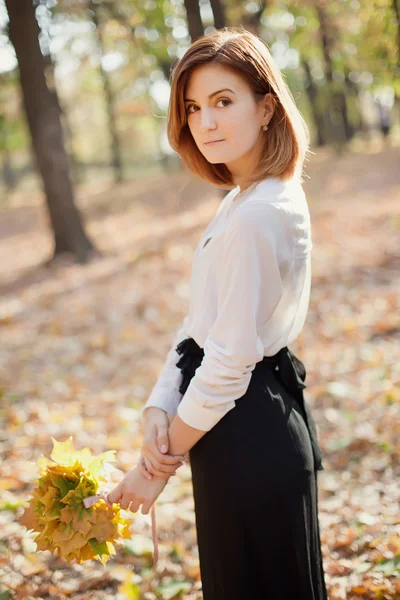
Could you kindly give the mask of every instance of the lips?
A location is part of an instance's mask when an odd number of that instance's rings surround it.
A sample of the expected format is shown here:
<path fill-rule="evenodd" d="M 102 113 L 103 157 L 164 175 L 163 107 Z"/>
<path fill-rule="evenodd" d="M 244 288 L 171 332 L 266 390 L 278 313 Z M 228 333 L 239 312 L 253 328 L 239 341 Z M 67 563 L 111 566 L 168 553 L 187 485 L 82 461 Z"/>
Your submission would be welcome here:
<path fill-rule="evenodd" d="M 225 140 L 213 140 L 211 141 L 205 142 L 205 145 L 211 145 L 215 143 L 217 143 Z"/>

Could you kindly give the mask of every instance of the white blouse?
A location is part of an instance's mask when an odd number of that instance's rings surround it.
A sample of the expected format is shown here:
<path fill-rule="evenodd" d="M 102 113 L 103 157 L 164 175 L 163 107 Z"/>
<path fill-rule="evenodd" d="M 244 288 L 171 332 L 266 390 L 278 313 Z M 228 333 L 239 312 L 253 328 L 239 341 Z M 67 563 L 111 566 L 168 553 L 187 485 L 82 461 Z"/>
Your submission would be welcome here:
<path fill-rule="evenodd" d="M 159 376 L 143 409 L 153 406 L 161 408 L 173 416 L 177 414 L 185 423 L 199 430 L 208 431 L 229 411 L 235 407 L 235 400 L 243 396 L 248 388 L 254 366 L 265 356 L 271 356 L 294 341 L 302 330 L 308 310 L 311 284 L 311 229 L 308 205 L 300 182 L 295 178 L 284 182 L 276 178 L 267 178 L 241 192 L 238 185 L 224 197 L 215 216 L 203 234 L 193 256 L 190 284 L 189 311 L 176 335 Z M 176 365 L 181 357 L 174 348 L 186 337 L 192 337 L 204 351 L 204 356 L 184 395 L 178 391 L 183 375 Z"/>

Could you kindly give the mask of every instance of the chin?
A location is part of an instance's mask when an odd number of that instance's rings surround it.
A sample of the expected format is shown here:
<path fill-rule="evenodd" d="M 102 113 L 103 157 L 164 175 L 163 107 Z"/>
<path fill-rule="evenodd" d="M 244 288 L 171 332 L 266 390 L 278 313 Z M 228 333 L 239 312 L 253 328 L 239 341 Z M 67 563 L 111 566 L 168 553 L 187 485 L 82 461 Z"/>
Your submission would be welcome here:
<path fill-rule="evenodd" d="M 205 157 L 207 161 L 211 164 L 223 164 L 226 162 L 222 159 L 218 158 L 210 159 L 206 157 Z"/>
<path fill-rule="evenodd" d="M 203 155 L 207 160 L 209 162 L 213 164 L 218 164 L 222 163 L 231 162 L 232 158 L 226 155 L 228 154 L 222 154 L 224 153 L 219 154 L 210 152 L 211 153 L 203 153 Z"/>

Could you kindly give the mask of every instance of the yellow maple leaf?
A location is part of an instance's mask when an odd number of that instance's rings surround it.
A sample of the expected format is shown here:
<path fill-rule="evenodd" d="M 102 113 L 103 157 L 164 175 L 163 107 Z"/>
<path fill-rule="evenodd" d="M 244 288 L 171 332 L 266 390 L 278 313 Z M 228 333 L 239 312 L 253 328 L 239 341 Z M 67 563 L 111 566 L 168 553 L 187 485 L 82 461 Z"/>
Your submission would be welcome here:
<path fill-rule="evenodd" d="M 29 505 L 20 519 L 21 523 L 38 534 L 35 541 L 39 550 L 49 550 L 68 561 L 76 561 L 80 563 L 87 560 L 96 558 L 104 564 L 115 552 L 114 543 L 121 537 L 127 537 L 131 522 L 121 517 L 119 506 L 115 505 L 111 508 L 101 499 L 92 507 L 88 509 L 84 506 L 83 499 L 98 493 L 99 485 L 105 481 L 105 463 L 114 459 L 115 451 L 110 451 L 94 457 L 88 448 L 77 451 L 73 446 L 72 438 L 64 442 L 58 442 L 53 438 L 53 449 L 50 460 L 42 456 L 39 460 L 40 475 L 37 485 L 32 494 Z"/>
<path fill-rule="evenodd" d="M 40 501 L 44 506 L 45 508 L 49 508 L 55 498 L 59 497 L 59 492 L 57 488 L 53 487 L 49 487 L 46 492 L 41 498 Z"/>

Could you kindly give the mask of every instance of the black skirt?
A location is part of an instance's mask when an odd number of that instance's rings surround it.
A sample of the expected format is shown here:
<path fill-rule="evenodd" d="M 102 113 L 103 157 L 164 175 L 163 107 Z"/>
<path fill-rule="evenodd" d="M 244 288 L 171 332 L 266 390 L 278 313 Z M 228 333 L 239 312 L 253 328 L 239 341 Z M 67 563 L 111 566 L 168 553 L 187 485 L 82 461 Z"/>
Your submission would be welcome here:
<path fill-rule="evenodd" d="M 235 401 L 235 408 L 231 410 L 193 446 L 190 452 L 199 558 L 204 600 L 327 600 L 319 529 L 317 471 L 323 469 L 322 461 L 323 455 L 318 443 L 315 423 L 303 396 L 306 373 L 303 363 L 286 346 L 272 357 L 266 357 L 255 366 L 246 394 Z M 182 355 L 177 365 L 184 374 L 180 390 L 184 394 L 197 368 L 202 362 L 204 351 L 192 338 L 187 338 L 176 347 L 177 352 Z"/>

